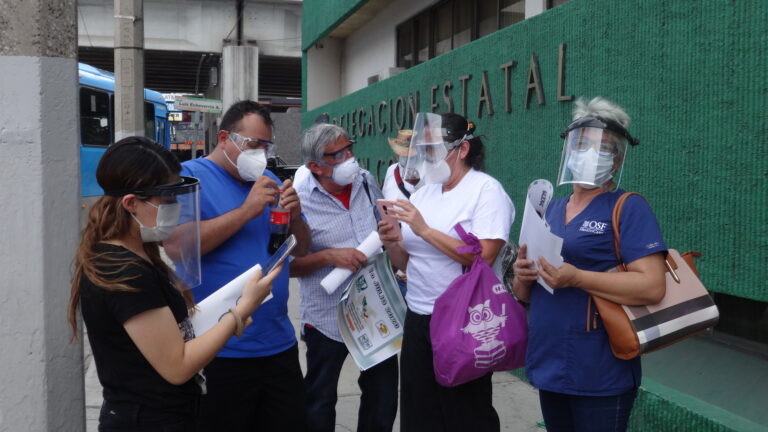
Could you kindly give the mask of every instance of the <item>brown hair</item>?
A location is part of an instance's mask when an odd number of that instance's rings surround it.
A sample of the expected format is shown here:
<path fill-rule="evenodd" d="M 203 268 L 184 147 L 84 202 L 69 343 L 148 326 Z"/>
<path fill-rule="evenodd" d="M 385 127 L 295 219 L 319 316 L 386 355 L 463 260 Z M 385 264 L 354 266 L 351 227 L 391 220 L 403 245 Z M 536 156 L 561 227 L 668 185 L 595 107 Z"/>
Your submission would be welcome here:
<path fill-rule="evenodd" d="M 142 263 L 134 258 L 120 259 L 95 251 L 100 242 L 118 239 L 127 234 L 132 226 L 131 214 L 121 205 L 122 196 L 110 196 L 104 195 L 89 210 L 87 220 L 74 261 L 74 273 L 71 283 L 71 294 L 68 311 L 68 319 L 73 331 L 72 339 L 77 338 L 77 311 L 80 301 L 80 289 L 84 277 L 95 285 L 105 290 L 126 291 L 137 290 L 126 283 L 134 277 L 129 276 L 120 276 L 126 268 Z M 96 172 L 97 182 L 105 191 L 116 190 L 127 190 L 151 187 L 167 183 L 181 171 L 181 166 L 175 156 L 168 150 L 149 139 L 142 137 L 128 137 L 112 145 L 101 158 Z M 161 258 L 158 242 L 146 242 L 143 247 L 153 266 L 169 276 L 179 289 L 183 289 L 183 284 Z M 189 307 L 193 306 L 191 292 L 184 290 L 183 295 Z"/>

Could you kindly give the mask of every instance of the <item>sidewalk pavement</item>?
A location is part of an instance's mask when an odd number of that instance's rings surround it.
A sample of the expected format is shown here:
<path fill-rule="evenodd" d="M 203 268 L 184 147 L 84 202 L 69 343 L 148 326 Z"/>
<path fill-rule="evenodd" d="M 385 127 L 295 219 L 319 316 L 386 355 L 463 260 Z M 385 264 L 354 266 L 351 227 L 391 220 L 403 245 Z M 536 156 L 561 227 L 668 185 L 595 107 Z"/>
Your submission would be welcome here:
<path fill-rule="evenodd" d="M 542 419 L 539 408 L 537 391 L 528 384 L 509 373 L 500 372 L 493 375 L 493 400 L 494 406 L 500 417 L 502 431 L 526 432 L 541 432 L 545 430 L 537 425 Z M 360 391 L 357 382 L 359 371 L 353 360 L 348 356 L 343 368 L 338 389 L 338 394 L 336 428 L 336 432 L 356 431 L 357 413 L 359 405 Z M 102 400 L 101 391 L 91 353 L 90 346 L 85 342 L 85 379 L 87 432 L 97 432 L 99 410 Z M 289 314 L 298 334 L 299 316 L 299 302 L 298 283 L 296 279 L 291 279 L 290 286 Z M 299 342 L 299 350 L 302 369 L 306 371 L 305 343 Z M 395 423 L 394 431 L 399 432 L 399 413 Z"/>

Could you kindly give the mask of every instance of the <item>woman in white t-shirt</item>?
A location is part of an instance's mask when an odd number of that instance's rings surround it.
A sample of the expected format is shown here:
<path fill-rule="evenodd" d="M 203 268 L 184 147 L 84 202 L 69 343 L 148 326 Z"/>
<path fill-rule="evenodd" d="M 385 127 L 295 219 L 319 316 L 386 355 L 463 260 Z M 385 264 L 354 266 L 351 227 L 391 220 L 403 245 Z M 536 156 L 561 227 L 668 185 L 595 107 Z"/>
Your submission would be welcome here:
<path fill-rule="evenodd" d="M 429 325 L 435 301 L 462 272 L 462 266 L 471 266 L 474 254 L 457 254 L 456 248 L 463 245 L 453 227 L 458 223 L 478 237 L 483 248 L 482 257 L 491 264 L 507 240 L 514 217 L 514 206 L 498 180 L 482 172 L 484 154 L 482 141 L 472 135 L 474 126 L 459 115 L 419 113 L 416 119 L 407 172 L 418 172 L 426 184 L 410 196 L 410 201 L 398 200 L 393 216 L 403 222 L 401 238 L 387 222 L 380 222 L 380 235 L 394 266 L 407 272 L 408 284 L 407 301 L 408 305 L 401 356 L 401 431 L 499 431 L 499 418 L 492 405 L 491 374 L 455 387 L 442 387 L 435 381 Z"/>

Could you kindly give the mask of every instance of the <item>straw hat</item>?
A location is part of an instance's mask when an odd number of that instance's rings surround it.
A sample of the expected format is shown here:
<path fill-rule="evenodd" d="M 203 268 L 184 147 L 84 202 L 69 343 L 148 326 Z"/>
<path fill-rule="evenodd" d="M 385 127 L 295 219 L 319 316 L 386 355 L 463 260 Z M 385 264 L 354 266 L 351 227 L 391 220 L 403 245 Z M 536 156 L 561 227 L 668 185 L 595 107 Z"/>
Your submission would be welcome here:
<path fill-rule="evenodd" d="M 409 153 L 410 142 L 413 135 L 413 130 L 399 130 L 396 138 L 387 138 L 390 145 L 394 153 L 398 156 L 407 156 Z"/>

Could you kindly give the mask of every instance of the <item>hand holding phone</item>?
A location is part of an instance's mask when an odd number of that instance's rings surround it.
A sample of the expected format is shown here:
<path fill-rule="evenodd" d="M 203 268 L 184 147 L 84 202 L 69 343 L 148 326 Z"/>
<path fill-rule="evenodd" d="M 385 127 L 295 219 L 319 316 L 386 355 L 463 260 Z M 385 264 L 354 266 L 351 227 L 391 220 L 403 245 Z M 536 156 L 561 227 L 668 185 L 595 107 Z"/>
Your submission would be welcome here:
<path fill-rule="evenodd" d="M 393 216 L 389 212 L 389 210 L 395 208 L 395 202 L 393 201 L 382 199 L 377 199 L 377 207 L 382 220 L 392 224 L 393 226 L 393 231 L 392 233 L 398 235 L 396 236 L 401 236 L 400 224 L 398 220 Z"/>
<path fill-rule="evenodd" d="M 272 275 L 270 274 L 274 269 L 284 262 L 297 243 L 296 239 L 294 235 L 290 235 L 267 261 L 262 267 L 261 272 L 261 276 L 257 278 L 256 275 L 250 277 L 243 289 L 243 293 L 235 300 L 238 305 L 243 296 L 249 294 L 245 291 L 256 290 L 250 294 L 255 296 L 258 300 L 257 305 L 271 299 L 271 284 L 278 274 Z"/>
<path fill-rule="evenodd" d="M 295 236 L 291 234 L 268 260 L 263 267 L 263 275 L 269 274 L 274 268 L 282 263 L 288 256 L 295 247 L 297 243 Z"/>

